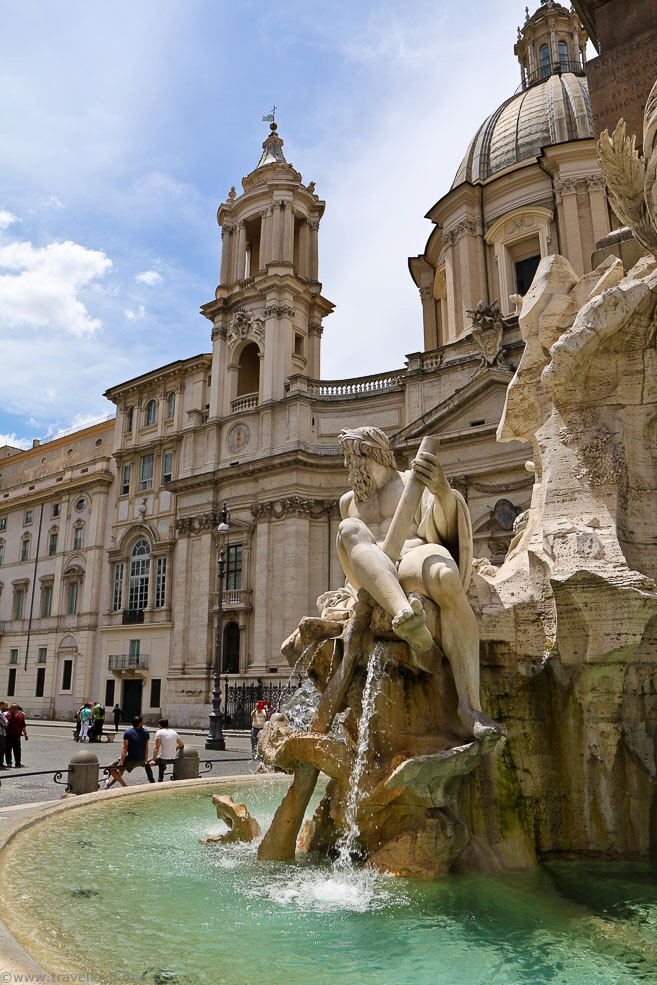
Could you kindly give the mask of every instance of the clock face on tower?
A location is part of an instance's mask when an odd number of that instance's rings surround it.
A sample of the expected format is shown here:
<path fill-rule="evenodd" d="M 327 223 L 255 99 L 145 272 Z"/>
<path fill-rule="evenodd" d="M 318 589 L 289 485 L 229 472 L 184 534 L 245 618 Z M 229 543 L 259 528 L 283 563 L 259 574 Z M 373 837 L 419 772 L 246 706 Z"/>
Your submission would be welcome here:
<path fill-rule="evenodd" d="M 249 441 L 250 435 L 249 427 L 245 424 L 235 424 L 230 430 L 227 437 L 227 445 L 230 452 L 237 453 L 243 450 L 247 445 Z"/>

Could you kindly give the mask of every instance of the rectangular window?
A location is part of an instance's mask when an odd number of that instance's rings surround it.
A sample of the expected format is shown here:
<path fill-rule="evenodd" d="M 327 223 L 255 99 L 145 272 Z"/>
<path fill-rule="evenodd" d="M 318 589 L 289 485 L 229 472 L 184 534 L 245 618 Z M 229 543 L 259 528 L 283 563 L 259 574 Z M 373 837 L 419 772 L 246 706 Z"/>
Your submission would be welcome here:
<path fill-rule="evenodd" d="M 113 588 L 112 599 L 112 611 L 119 611 L 122 606 L 122 598 L 123 576 L 124 567 L 123 562 L 117 562 L 114 566 Z"/>
<path fill-rule="evenodd" d="M 127 463 L 123 465 L 121 487 L 121 495 L 125 495 L 129 494 L 130 490 L 131 467 L 131 463 Z"/>
<path fill-rule="evenodd" d="M 226 590 L 236 590 L 242 588 L 242 544 L 228 547 L 227 555 Z"/>
<path fill-rule="evenodd" d="M 4 544 L 0 544 L 0 565 L 2 565 L 4 560 Z"/>
<path fill-rule="evenodd" d="M 125 425 L 125 429 L 128 433 L 132 432 L 133 426 L 134 408 L 130 407 L 126 412 Z"/>
<path fill-rule="evenodd" d="M 159 708 L 161 696 L 161 679 L 151 679 L 150 696 L 150 708 Z"/>
<path fill-rule="evenodd" d="M 26 537 L 21 543 L 21 552 L 20 561 L 26 561 L 29 559 L 30 545 L 30 539 Z"/>
<path fill-rule="evenodd" d="M 42 617 L 48 617 L 51 615 L 52 605 L 52 585 L 44 585 L 42 588 L 41 611 Z"/>
<path fill-rule="evenodd" d="M 59 503 L 55 503 L 52 507 L 52 517 L 55 518 L 59 517 L 61 512 L 61 504 Z"/>
<path fill-rule="evenodd" d="M 33 511 L 31 510 L 26 510 L 24 516 L 24 523 L 27 524 L 31 524 L 33 521 Z"/>
<path fill-rule="evenodd" d="M 9 663 L 12 664 L 18 664 L 18 648 L 10 648 Z"/>
<path fill-rule="evenodd" d="M 156 563 L 155 599 L 154 604 L 155 608 L 160 608 L 165 605 L 166 589 L 166 579 L 167 557 L 158 557 Z"/>
<path fill-rule="evenodd" d="M 134 667 L 139 667 L 140 647 L 141 639 L 133 639 L 129 641 L 129 655 L 128 665 Z"/>
<path fill-rule="evenodd" d="M 162 482 L 165 483 L 171 482 L 172 478 L 173 452 L 171 451 L 165 451 L 163 458 L 163 467 Z"/>
<path fill-rule="evenodd" d="M 2 516 L 4 517 L 0 517 L 0 531 L 5 531 L 6 529 L 7 520 L 6 516 Z"/>
<path fill-rule="evenodd" d="M 35 693 L 35 697 L 44 697 L 45 675 L 46 671 L 45 667 L 38 667 L 37 671 Z"/>
<path fill-rule="evenodd" d="M 112 678 L 111 680 L 106 680 L 105 693 L 105 698 L 104 702 L 107 710 L 109 709 L 114 705 L 115 701 L 115 682 Z"/>
<path fill-rule="evenodd" d="M 77 527 L 74 529 L 73 546 L 73 550 L 78 550 L 82 548 L 82 539 L 83 527 Z"/>
<path fill-rule="evenodd" d="M 50 534 L 49 539 L 48 555 L 51 556 L 55 555 L 57 553 L 57 549 L 58 533 L 54 532 Z"/>
<path fill-rule="evenodd" d="M 152 489 L 153 477 L 153 466 L 154 458 L 153 454 L 142 456 L 140 464 L 140 482 L 139 486 L 140 490 Z"/>
<path fill-rule="evenodd" d="M 72 582 L 69 584 L 68 599 L 67 613 L 72 615 L 77 613 L 78 591 L 78 582 Z"/>
<path fill-rule="evenodd" d="M 47 647 L 40 647 L 38 650 L 37 663 L 46 663 L 47 657 Z"/>
<path fill-rule="evenodd" d="M 11 668 L 8 675 L 7 692 L 6 691 L 7 697 L 11 697 L 15 695 L 16 672 L 16 668 Z"/>
<path fill-rule="evenodd" d="M 23 615 L 23 609 L 25 593 L 24 589 L 17 589 L 15 595 L 15 619 L 22 619 Z"/>
<path fill-rule="evenodd" d="M 62 676 L 61 691 L 70 691 L 72 687 L 72 678 L 73 662 L 70 658 L 63 661 Z"/>

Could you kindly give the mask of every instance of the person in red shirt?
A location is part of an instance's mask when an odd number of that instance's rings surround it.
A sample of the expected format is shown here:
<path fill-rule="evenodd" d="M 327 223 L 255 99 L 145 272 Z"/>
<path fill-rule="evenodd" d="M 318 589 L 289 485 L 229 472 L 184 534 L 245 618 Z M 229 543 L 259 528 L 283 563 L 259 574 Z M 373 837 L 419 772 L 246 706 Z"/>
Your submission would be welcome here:
<path fill-rule="evenodd" d="M 24 736 L 27 742 L 29 738 L 26 728 L 26 721 L 24 716 L 17 703 L 12 703 L 7 718 L 7 729 L 5 755 L 7 766 L 12 766 L 12 752 L 14 760 L 14 767 L 19 768 L 23 767 L 21 752 L 21 736 Z"/>

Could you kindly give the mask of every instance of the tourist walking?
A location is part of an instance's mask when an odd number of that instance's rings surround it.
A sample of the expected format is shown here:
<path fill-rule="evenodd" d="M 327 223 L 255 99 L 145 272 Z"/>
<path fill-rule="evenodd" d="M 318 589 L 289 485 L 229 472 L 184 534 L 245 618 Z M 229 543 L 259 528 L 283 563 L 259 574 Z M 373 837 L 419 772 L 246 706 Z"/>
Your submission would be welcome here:
<path fill-rule="evenodd" d="M 25 718 L 20 707 L 17 703 L 11 703 L 7 717 L 7 727 L 5 756 L 7 766 L 12 767 L 12 754 L 14 761 L 14 765 L 17 769 L 22 767 L 21 740 L 22 735 L 28 742 L 28 737 Z"/>
<path fill-rule="evenodd" d="M 117 702 L 114 707 L 112 712 L 114 721 L 115 732 L 118 732 L 119 728 L 119 724 L 121 719 L 122 713 L 122 709 Z"/>
<path fill-rule="evenodd" d="M 93 706 L 92 702 L 88 702 L 80 709 L 80 730 L 79 741 L 84 742 L 89 742 L 89 729 L 93 719 Z"/>
<path fill-rule="evenodd" d="M 0 702 L 0 769 L 4 769 L 8 768 L 5 762 L 7 728 L 8 722 L 6 713 L 8 710 L 8 703 L 4 700 Z"/>
<path fill-rule="evenodd" d="M 176 758 L 177 750 L 184 748 L 184 744 L 175 730 L 169 727 L 169 723 L 168 719 L 163 718 L 159 720 L 159 728 L 155 735 L 155 743 L 152 760 L 150 762 L 150 766 L 157 765 L 158 769 L 158 782 L 163 782 L 166 766 L 174 763 Z"/>
<path fill-rule="evenodd" d="M 255 758 L 257 752 L 257 748 L 259 736 L 263 728 L 267 721 L 266 708 L 266 702 L 263 700 L 258 700 L 256 706 L 251 715 L 251 747 L 252 757 Z"/>
<path fill-rule="evenodd" d="M 155 782 L 151 766 L 148 760 L 149 732 L 143 725 L 142 716 L 135 716 L 131 727 L 123 732 L 123 747 L 119 758 L 110 765 L 109 770 L 111 777 L 105 784 L 105 789 L 109 789 L 117 780 L 122 786 L 127 786 L 122 774 L 127 770 L 130 774 L 136 767 L 144 767 L 149 782 Z"/>
<path fill-rule="evenodd" d="M 103 730 L 105 717 L 105 706 L 98 700 L 93 707 L 93 726 L 90 735 L 90 740 L 93 742 L 100 742 Z"/>

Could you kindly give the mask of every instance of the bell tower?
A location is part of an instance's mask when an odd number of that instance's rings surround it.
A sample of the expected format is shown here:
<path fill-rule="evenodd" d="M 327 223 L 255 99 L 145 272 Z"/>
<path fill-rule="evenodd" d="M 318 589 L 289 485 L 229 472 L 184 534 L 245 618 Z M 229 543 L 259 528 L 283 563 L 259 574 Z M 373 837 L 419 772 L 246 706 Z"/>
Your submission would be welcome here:
<path fill-rule="evenodd" d="M 213 358 L 210 418 L 223 418 L 240 411 L 284 398 L 287 377 L 298 374 L 315 379 L 320 377 L 320 348 L 323 317 L 333 311 L 333 305 L 321 295 L 321 284 L 318 279 L 318 231 L 325 204 L 315 193 L 313 181 L 304 186 L 301 175 L 286 161 L 276 122 L 272 122 L 257 167 L 242 180 L 243 193 L 238 196 L 234 187 L 219 208 L 217 218 L 222 234 L 220 281 L 213 301 L 202 306 L 201 311 L 212 322 Z"/>

